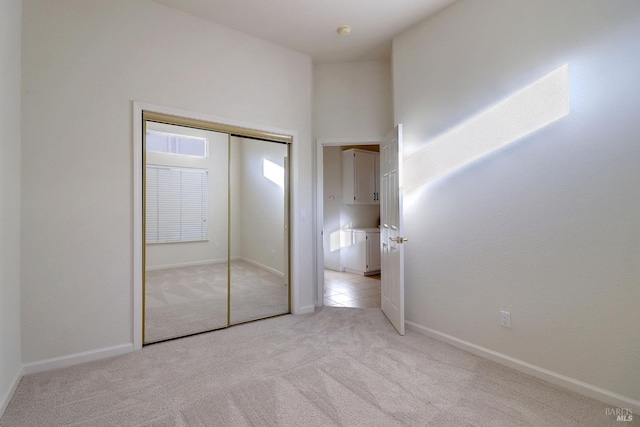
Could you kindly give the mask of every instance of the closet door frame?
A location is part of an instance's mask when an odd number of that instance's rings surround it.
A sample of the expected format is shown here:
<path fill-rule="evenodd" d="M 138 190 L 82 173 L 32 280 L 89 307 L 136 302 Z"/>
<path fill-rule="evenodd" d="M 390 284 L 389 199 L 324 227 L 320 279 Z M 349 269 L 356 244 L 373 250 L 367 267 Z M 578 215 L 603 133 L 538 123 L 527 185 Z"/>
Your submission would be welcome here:
<path fill-rule="evenodd" d="M 300 314 L 309 311 L 299 305 L 298 279 L 299 275 L 297 258 L 299 242 L 298 224 L 292 212 L 297 210 L 298 189 L 295 183 L 298 172 L 298 132 L 296 131 L 196 113 L 172 108 L 133 101 L 133 120 L 134 200 L 133 207 L 134 237 L 133 246 L 134 252 L 132 309 L 133 319 L 133 338 L 135 350 L 141 349 L 144 342 L 144 279 L 145 275 L 144 244 L 144 213 L 143 209 L 144 181 L 143 172 L 145 164 L 143 141 L 143 134 L 146 120 L 204 129 L 231 135 L 284 143 L 289 144 L 289 190 L 288 194 L 289 206 L 289 255 L 288 260 L 289 292 L 289 311 L 293 314 Z"/>

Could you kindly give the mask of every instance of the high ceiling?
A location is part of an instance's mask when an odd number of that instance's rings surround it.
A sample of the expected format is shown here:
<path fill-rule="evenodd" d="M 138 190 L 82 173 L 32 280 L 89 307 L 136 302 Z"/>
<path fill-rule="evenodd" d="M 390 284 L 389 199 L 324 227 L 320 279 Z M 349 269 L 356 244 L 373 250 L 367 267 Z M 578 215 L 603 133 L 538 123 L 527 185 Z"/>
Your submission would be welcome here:
<path fill-rule="evenodd" d="M 457 0 L 154 0 L 159 3 L 272 42 L 285 47 L 310 55 L 315 63 L 327 63 L 390 58 L 391 38 L 450 4 Z M 352 26 L 351 36 L 343 37 L 336 32 L 337 27 L 344 24 Z"/>

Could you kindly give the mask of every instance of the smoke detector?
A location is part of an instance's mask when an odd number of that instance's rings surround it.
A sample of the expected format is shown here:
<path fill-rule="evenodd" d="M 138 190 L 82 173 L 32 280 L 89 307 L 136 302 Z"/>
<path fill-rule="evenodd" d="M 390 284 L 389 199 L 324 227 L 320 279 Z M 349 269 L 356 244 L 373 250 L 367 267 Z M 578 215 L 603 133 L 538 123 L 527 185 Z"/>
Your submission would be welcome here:
<path fill-rule="evenodd" d="M 348 25 L 340 25 L 337 29 L 338 34 L 339 34 L 342 36 L 348 36 L 350 33 L 352 28 Z"/>

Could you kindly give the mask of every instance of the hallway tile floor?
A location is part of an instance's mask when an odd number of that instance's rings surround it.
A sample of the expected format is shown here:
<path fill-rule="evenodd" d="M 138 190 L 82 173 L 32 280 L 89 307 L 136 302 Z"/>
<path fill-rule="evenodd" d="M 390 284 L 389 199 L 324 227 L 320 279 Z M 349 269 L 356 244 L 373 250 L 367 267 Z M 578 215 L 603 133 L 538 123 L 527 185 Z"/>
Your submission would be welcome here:
<path fill-rule="evenodd" d="M 381 286 L 380 275 L 368 276 L 362 276 L 345 272 L 341 272 L 325 269 L 324 272 L 325 278 L 324 285 L 324 305 L 329 306 L 359 308 L 381 308 Z"/>

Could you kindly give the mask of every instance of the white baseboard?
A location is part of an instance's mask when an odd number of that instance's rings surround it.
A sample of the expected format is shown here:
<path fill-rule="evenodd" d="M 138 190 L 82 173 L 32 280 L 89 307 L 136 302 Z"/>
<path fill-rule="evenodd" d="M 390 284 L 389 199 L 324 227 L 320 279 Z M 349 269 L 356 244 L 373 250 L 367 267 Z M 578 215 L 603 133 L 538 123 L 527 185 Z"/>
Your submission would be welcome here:
<path fill-rule="evenodd" d="M 297 315 L 302 315 L 312 313 L 315 311 L 316 306 L 314 305 L 307 305 L 309 306 L 304 306 L 299 308 L 299 309 L 292 313 L 292 314 Z"/>
<path fill-rule="evenodd" d="M 135 349 L 132 343 L 100 349 L 77 353 L 69 355 L 30 363 L 23 365 L 22 374 L 25 375 L 66 367 L 78 364 L 102 359 L 132 352 Z"/>
<path fill-rule="evenodd" d="M 345 267 L 343 270 L 345 272 L 362 276 L 364 277 L 374 275 L 380 274 L 381 270 L 373 270 L 368 272 L 364 272 L 360 270 L 353 269 Z"/>
<path fill-rule="evenodd" d="M 267 266 L 256 261 L 246 258 L 240 258 L 240 260 L 246 262 L 259 268 L 267 271 L 278 276 L 283 278 L 285 277 L 284 273 L 273 268 Z"/>
<path fill-rule="evenodd" d="M 161 265 L 147 267 L 145 271 L 153 271 L 184 267 L 201 266 L 215 264 L 227 263 L 229 261 L 225 258 L 223 259 L 216 259 L 197 261 L 192 261 L 180 263 Z M 231 261 L 243 261 L 262 269 L 284 278 L 284 273 L 273 268 L 267 266 L 256 261 L 246 258 L 236 256 L 231 258 Z"/>
<path fill-rule="evenodd" d="M 447 343 L 461 349 L 535 377 L 564 388 L 611 405 L 621 408 L 630 408 L 636 413 L 640 412 L 640 401 L 601 388 L 529 363 L 457 338 L 453 336 L 404 320 L 407 328 L 427 336 Z"/>
<path fill-rule="evenodd" d="M 198 261 L 193 261 L 181 263 L 162 265 L 146 267 L 146 271 L 153 271 L 185 267 L 198 266 L 214 264 L 226 263 L 229 261 L 225 258 L 223 259 L 217 259 Z"/>
<path fill-rule="evenodd" d="M 16 390 L 19 383 L 23 375 L 23 369 L 21 368 L 17 373 L 10 387 L 6 393 L 1 397 L 0 402 L 0 419 L 4 414 L 4 413 Z"/>

